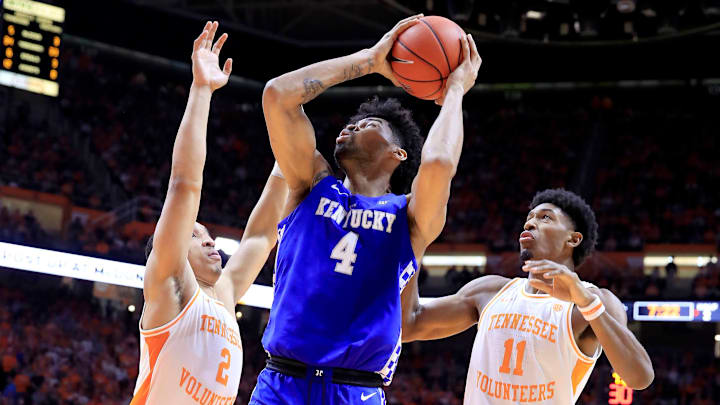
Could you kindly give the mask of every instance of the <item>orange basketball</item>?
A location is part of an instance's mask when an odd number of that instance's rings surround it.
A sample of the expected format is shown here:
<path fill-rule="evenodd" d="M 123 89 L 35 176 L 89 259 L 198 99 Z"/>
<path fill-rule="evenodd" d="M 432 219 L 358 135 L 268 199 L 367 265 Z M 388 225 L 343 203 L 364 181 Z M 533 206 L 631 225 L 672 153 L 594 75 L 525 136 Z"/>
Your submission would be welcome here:
<path fill-rule="evenodd" d="M 391 52 L 391 67 L 396 77 L 408 93 L 421 99 L 434 100 L 442 96 L 448 75 L 459 65 L 462 59 L 462 51 L 461 38 L 465 33 L 455 22 L 440 16 L 428 16 L 420 19 L 420 23 L 414 25 L 400 34 L 397 39 Z"/>

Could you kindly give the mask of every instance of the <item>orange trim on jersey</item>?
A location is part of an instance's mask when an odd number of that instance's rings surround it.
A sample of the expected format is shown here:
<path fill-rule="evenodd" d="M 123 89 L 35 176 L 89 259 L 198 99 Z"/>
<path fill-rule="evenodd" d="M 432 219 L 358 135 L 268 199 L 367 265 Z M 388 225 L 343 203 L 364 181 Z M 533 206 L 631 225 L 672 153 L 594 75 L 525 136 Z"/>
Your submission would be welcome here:
<path fill-rule="evenodd" d="M 578 360 L 575 365 L 572 372 L 571 376 L 572 386 L 572 391 L 574 397 L 578 386 L 584 378 L 592 366 L 592 363 L 588 363 Z"/>
<path fill-rule="evenodd" d="M 498 292 L 488 303 L 482 310 L 477 323 L 479 329 L 481 322 L 486 311 L 494 302 L 501 295 L 513 284 L 520 279 L 516 278 L 510 281 L 502 288 Z"/>
<path fill-rule="evenodd" d="M 571 304 L 567 313 L 566 319 L 567 329 L 569 334 L 568 339 L 577 356 L 579 357 L 579 361 L 586 363 L 593 364 L 596 360 L 592 358 L 583 353 L 577 345 L 573 331 L 572 327 L 571 316 L 574 305 L 575 304 Z"/>
<path fill-rule="evenodd" d="M 146 404 L 149 393 L 150 385 L 155 366 L 159 355 L 170 335 L 169 331 L 163 333 L 151 336 L 144 337 L 149 355 L 149 360 L 150 370 L 137 392 L 137 394 L 133 396 L 130 405 L 142 405 Z"/>
<path fill-rule="evenodd" d="M 153 329 L 145 330 L 140 330 L 141 335 L 153 335 L 165 331 L 171 327 L 179 321 L 185 314 L 193 304 L 199 295 L 200 291 L 199 286 L 197 290 L 191 299 L 188 303 L 178 316 L 177 316 L 171 321 L 165 325 Z"/>
<path fill-rule="evenodd" d="M 525 279 L 525 283 L 521 289 L 521 294 L 527 298 L 536 299 L 543 299 L 550 298 L 552 297 L 548 294 L 533 294 L 527 293 L 525 288 L 528 284 L 527 279 Z"/>

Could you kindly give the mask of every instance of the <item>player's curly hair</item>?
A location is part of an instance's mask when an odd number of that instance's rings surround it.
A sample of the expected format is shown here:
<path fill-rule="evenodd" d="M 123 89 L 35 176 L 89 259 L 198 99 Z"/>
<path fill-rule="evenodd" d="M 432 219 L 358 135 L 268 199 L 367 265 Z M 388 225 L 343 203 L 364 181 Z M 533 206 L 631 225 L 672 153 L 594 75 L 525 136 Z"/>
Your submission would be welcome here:
<path fill-rule="evenodd" d="M 420 163 L 422 146 L 424 140 L 421 134 L 420 129 L 413 119 L 411 111 L 403 107 L 397 99 L 391 98 L 382 100 L 376 96 L 360 105 L 356 113 L 350 118 L 349 122 L 354 123 L 369 117 L 382 118 L 388 122 L 394 135 L 397 139 L 398 145 L 407 152 L 407 159 L 396 168 L 390 179 L 390 191 L 395 194 L 406 194 L 410 192 L 412 182 L 417 173 Z"/>
<path fill-rule="evenodd" d="M 538 192 L 534 197 L 530 205 L 531 210 L 543 203 L 550 203 L 560 208 L 571 220 L 576 231 L 583 235 L 583 239 L 579 245 L 573 250 L 573 261 L 576 266 L 580 266 L 587 257 L 594 251 L 598 237 L 598 224 L 594 213 L 592 209 L 585 201 L 582 197 L 570 191 L 560 188 L 558 189 L 548 189 Z"/>

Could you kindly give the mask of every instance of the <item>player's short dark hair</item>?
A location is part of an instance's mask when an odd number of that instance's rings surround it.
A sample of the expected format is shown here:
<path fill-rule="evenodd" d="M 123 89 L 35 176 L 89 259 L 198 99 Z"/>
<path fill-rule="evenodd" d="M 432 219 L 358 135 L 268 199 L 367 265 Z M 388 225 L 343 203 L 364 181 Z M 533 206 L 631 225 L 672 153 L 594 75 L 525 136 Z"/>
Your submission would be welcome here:
<path fill-rule="evenodd" d="M 592 209 L 582 197 L 570 191 L 561 188 L 557 189 L 548 189 L 537 193 L 534 197 L 530 205 L 531 210 L 543 203 L 550 203 L 560 208 L 571 220 L 576 231 L 583 235 L 583 239 L 579 245 L 573 249 L 573 261 L 576 266 L 580 266 L 585 259 L 594 251 L 598 237 L 598 224 L 594 213 Z"/>
<path fill-rule="evenodd" d="M 151 234 L 146 244 L 145 249 L 145 257 L 146 261 L 147 261 L 153 248 L 153 244 L 154 234 Z"/>
<path fill-rule="evenodd" d="M 369 117 L 381 118 L 387 121 L 400 146 L 407 152 L 407 159 L 396 168 L 390 179 L 390 188 L 392 193 L 399 194 L 406 194 L 410 192 L 412 182 L 417 173 L 420 163 L 422 146 L 424 140 L 421 134 L 420 129 L 413 119 L 411 111 L 403 107 L 397 99 L 391 98 L 382 100 L 376 96 L 360 105 L 355 115 L 350 118 L 350 122 L 354 123 Z"/>

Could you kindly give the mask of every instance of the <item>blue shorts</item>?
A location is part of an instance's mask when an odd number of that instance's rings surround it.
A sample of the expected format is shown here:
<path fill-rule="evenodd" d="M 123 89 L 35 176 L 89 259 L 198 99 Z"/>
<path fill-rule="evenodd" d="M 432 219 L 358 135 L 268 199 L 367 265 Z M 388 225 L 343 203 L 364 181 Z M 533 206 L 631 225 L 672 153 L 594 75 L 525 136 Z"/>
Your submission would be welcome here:
<path fill-rule="evenodd" d="M 377 388 L 331 383 L 331 370 L 324 370 L 323 376 L 308 375 L 304 378 L 294 377 L 264 368 L 258 376 L 257 384 L 248 405 L 341 405 L 348 404 L 371 405 L 386 405 L 383 388 Z"/>

